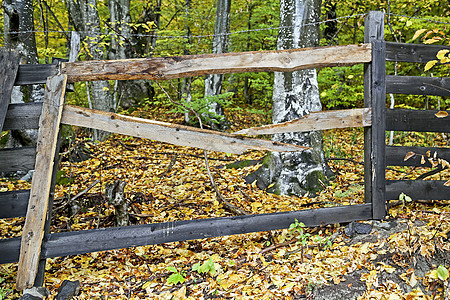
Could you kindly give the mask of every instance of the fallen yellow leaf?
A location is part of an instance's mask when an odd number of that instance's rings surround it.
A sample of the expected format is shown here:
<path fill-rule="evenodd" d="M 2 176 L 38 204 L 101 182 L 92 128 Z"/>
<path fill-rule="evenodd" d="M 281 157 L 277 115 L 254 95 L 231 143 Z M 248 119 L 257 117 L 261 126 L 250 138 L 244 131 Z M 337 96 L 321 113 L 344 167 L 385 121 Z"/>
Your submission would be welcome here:
<path fill-rule="evenodd" d="M 434 115 L 438 118 L 444 118 L 448 116 L 448 113 L 445 111 L 440 111 Z"/>

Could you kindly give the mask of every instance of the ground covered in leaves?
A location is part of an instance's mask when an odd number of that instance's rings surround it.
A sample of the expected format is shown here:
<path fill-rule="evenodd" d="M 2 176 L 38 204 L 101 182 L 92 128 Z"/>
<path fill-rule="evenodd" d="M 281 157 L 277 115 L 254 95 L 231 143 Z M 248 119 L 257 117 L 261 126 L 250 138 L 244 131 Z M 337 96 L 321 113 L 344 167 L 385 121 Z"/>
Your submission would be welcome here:
<path fill-rule="evenodd" d="M 334 295 L 340 295 L 338 291 L 353 289 L 358 299 L 438 299 L 446 294 L 444 284 L 436 275 L 438 266 L 450 267 L 449 256 L 450 206 L 448 201 L 409 201 L 405 198 L 391 203 L 388 220 L 384 222 L 362 222 L 371 226 L 371 234 L 345 231 L 345 223 L 313 228 L 296 227 L 297 231 L 283 230 L 148 246 L 48 259 L 45 285 L 54 297 L 63 280 L 79 280 L 81 284 L 80 294 L 75 299 L 233 299 L 298 299 L 303 298 L 332 299 L 321 292 L 328 287 L 335 287 Z M 114 226 L 114 207 L 105 201 L 104 192 L 106 184 L 115 180 L 126 181 L 125 194 L 129 202 L 130 224 L 140 224 L 228 216 L 232 215 L 217 198 L 209 180 L 202 150 L 176 146 L 124 136 L 112 136 L 103 143 L 91 143 L 82 130 L 77 130 L 77 136 L 68 143 L 60 167 L 52 224 L 52 232 L 71 231 Z M 233 162 L 250 160 L 255 161 L 264 157 L 264 152 L 251 151 L 239 156 L 223 153 L 208 153 L 209 161 L 216 185 L 226 200 L 249 213 L 266 213 L 363 203 L 363 131 L 359 129 L 325 131 L 325 152 L 336 178 L 316 198 L 279 196 L 260 190 L 254 184 L 246 184 L 243 178 L 257 169 L 258 165 L 239 165 L 239 169 L 226 167 Z M 394 143 L 405 145 L 449 146 L 449 138 L 441 134 L 397 134 Z M 0 294 L 12 299 L 20 295 L 14 288 L 17 264 L 0 265 Z M 0 238 L 20 236 L 24 218 L 0 220 Z M 429 170 L 418 168 L 400 167 L 387 170 L 388 179 L 413 179 Z M 232 121 L 235 130 L 262 122 L 263 116 L 234 114 Z M 28 182 L 4 177 L 0 182 L 0 191 L 28 188 Z M 164 115 L 165 121 L 180 122 L 180 116 L 161 114 L 159 110 L 133 113 L 138 116 L 154 117 Z M 447 169 L 425 179 L 450 180 L 450 173 Z M 91 158 L 77 163 L 76 149 L 82 149 Z"/>

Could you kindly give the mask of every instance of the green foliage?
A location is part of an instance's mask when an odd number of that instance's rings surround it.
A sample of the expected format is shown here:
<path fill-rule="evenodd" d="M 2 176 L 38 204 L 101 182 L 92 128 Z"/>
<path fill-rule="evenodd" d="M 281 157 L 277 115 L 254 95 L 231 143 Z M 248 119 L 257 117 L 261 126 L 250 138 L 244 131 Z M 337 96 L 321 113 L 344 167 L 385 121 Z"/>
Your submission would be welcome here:
<path fill-rule="evenodd" d="M 11 289 L 4 287 L 2 287 L 0 286 L 0 300 L 6 299 L 6 298 L 12 291 Z M 0 278 L 0 285 L 1 285 L 4 280 L 3 278 Z"/>
<path fill-rule="evenodd" d="M 209 273 L 210 276 L 213 276 L 216 272 L 215 266 L 214 265 L 214 261 L 210 258 L 202 264 L 198 263 L 194 264 L 192 268 L 193 271 L 197 271 L 199 274 L 208 273 Z"/>
<path fill-rule="evenodd" d="M 191 99 L 191 101 L 187 101 L 186 97 L 183 97 L 180 102 L 180 105 L 175 104 L 173 109 L 168 112 L 171 113 L 188 113 L 194 110 L 198 114 L 204 123 L 214 122 L 215 123 L 219 123 L 223 116 L 222 116 L 210 111 L 212 103 L 217 103 L 224 107 L 228 107 L 232 101 L 230 99 L 233 94 L 234 93 L 228 92 L 223 94 L 217 95 L 212 95 L 205 97 L 196 97 Z M 197 119 L 193 118 L 189 121 L 192 123 L 196 123 Z"/>
<path fill-rule="evenodd" d="M 444 266 L 440 265 L 437 269 L 437 275 L 440 280 L 445 281 L 449 279 L 449 273 L 448 269 Z"/>
<path fill-rule="evenodd" d="M 178 269 L 172 266 L 170 266 L 166 268 L 166 270 L 172 272 L 172 273 L 168 278 L 166 282 L 168 283 L 166 284 L 173 284 L 175 285 L 179 283 L 183 283 L 185 280 L 186 273 L 182 271 L 178 271 Z"/>

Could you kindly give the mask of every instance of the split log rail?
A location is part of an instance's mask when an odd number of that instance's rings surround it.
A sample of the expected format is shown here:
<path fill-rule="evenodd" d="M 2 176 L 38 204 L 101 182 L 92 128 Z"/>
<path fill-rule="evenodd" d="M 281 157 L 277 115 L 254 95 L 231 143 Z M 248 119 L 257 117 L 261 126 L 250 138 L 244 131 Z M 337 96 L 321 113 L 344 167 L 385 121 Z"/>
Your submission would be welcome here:
<path fill-rule="evenodd" d="M 287 228 L 296 219 L 309 226 L 374 219 L 383 219 L 386 215 L 386 200 L 397 199 L 401 191 L 416 199 L 450 199 L 450 189 L 440 181 L 386 181 L 385 170 L 388 165 L 431 166 L 431 162 L 422 165 L 419 156 L 436 152 L 439 158 L 450 161 L 450 148 L 406 147 L 387 147 L 385 143 L 385 130 L 450 132 L 449 117 L 437 117 L 437 111 L 386 109 L 386 93 L 450 96 L 449 78 L 412 77 L 408 76 L 386 76 L 386 61 L 425 63 L 435 58 L 437 52 L 445 47 L 437 46 L 384 42 L 384 16 L 383 12 L 369 12 L 366 21 L 365 44 L 275 51 L 235 53 L 111 61 L 70 62 L 48 65 L 19 65 L 18 53 L 1 50 L 0 89 L 0 131 L 39 128 L 38 146 L 0 150 L 0 172 L 35 169 L 31 190 L 12 191 L 0 193 L 0 218 L 26 217 L 22 238 L 0 239 L 0 264 L 19 262 L 16 288 L 20 290 L 43 284 L 46 258 L 122 248 Z M 276 213 L 170 222 L 71 232 L 49 233 L 59 142 L 58 133 L 60 124 L 75 125 L 161 141 L 174 144 L 230 153 L 241 153 L 248 149 L 275 151 L 308 151 L 304 147 L 245 137 L 241 134 L 271 134 L 284 132 L 321 130 L 334 128 L 365 127 L 365 204 Z M 66 84 L 79 81 L 144 79 L 161 80 L 209 74 L 220 74 L 250 72 L 289 72 L 303 69 L 360 64 L 365 64 L 364 79 L 364 108 L 338 111 L 314 112 L 299 120 L 279 124 L 247 129 L 231 134 L 136 118 L 63 104 Z M 10 104 L 12 86 L 46 83 L 45 103 Z M 409 160 L 403 160 L 408 152 L 417 153 Z"/>

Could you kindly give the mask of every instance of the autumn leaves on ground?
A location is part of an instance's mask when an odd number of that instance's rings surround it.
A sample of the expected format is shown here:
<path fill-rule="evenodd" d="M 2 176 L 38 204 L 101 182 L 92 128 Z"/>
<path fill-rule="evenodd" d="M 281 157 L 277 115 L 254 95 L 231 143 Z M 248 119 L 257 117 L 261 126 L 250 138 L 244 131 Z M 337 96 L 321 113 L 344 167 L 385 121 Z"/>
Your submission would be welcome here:
<path fill-rule="evenodd" d="M 384 224 L 373 226 L 373 238 L 356 240 L 345 234 L 344 225 L 337 224 L 315 228 L 304 228 L 299 224 L 293 225 L 291 229 L 148 246 L 48 259 L 45 285 L 54 297 L 63 280 L 79 280 L 81 284 L 80 294 L 76 299 L 199 299 L 217 298 L 266 299 L 289 299 L 312 298 L 312 292 L 327 286 L 338 285 L 350 289 L 356 284 L 349 276 L 364 285 L 365 291 L 360 299 L 444 299 L 448 294 L 443 276 L 450 265 L 436 265 L 420 272 L 413 267 L 418 257 L 428 259 L 449 251 L 450 209 L 448 201 L 410 202 L 407 196 L 390 207 L 388 220 L 395 220 L 401 230 L 388 234 L 382 232 Z M 129 202 L 130 224 L 140 224 L 228 216 L 232 215 L 218 200 L 209 180 L 201 150 L 122 136 L 112 136 L 102 144 L 88 141 L 85 130 L 76 129 L 76 139 L 69 142 L 61 161 L 52 226 L 52 232 L 80 230 L 114 226 L 114 207 L 105 201 L 104 190 L 107 183 L 119 180 L 126 181 L 125 193 Z M 252 151 L 239 156 L 223 153 L 207 153 L 215 182 L 222 195 L 232 204 L 250 213 L 267 213 L 363 203 L 363 130 L 357 129 L 328 131 L 324 132 L 325 152 L 336 178 L 316 198 L 279 196 L 267 193 L 244 181 L 245 176 L 257 169 L 258 165 L 239 168 L 226 168 L 232 162 L 262 159 L 266 153 Z M 393 142 L 406 145 L 449 146 L 448 136 L 440 134 L 397 134 Z M 0 265 L 0 297 L 15 298 L 20 295 L 14 288 L 17 264 Z M 233 130 L 260 124 L 264 116 L 257 114 L 241 113 L 232 115 Z M 24 218 L 0 220 L 1 238 L 20 236 Z M 415 178 L 427 170 L 403 167 L 387 170 L 388 179 Z M 171 122 L 181 122 L 183 116 L 166 114 L 156 108 L 152 111 L 136 111 L 135 115 L 150 118 L 162 118 Z M 26 188 L 30 183 L 18 180 L 0 179 L 0 191 Z M 89 160 L 74 162 L 73 151 L 83 146 L 91 151 Z M 67 199 L 95 184 L 89 191 L 76 199 L 80 209 L 74 216 Z M 425 179 L 450 179 L 448 169 Z M 385 283 L 380 279 L 390 274 L 396 278 Z M 390 255 L 391 265 L 384 258 Z"/>

